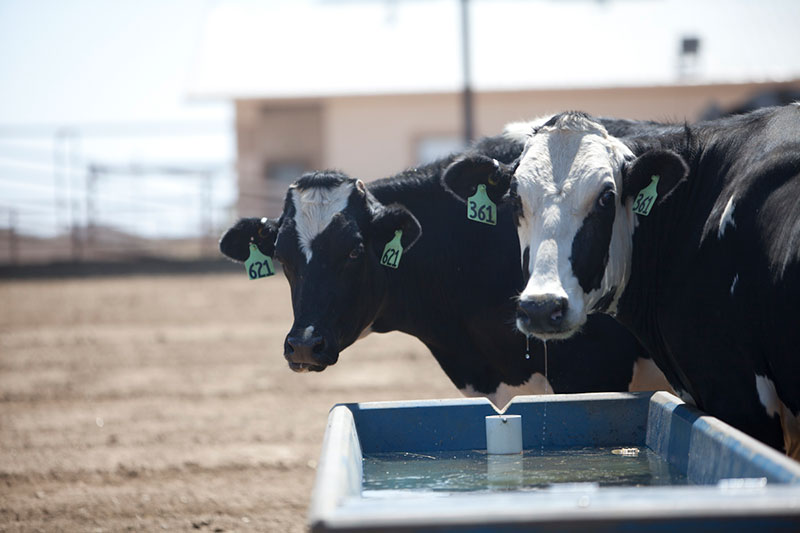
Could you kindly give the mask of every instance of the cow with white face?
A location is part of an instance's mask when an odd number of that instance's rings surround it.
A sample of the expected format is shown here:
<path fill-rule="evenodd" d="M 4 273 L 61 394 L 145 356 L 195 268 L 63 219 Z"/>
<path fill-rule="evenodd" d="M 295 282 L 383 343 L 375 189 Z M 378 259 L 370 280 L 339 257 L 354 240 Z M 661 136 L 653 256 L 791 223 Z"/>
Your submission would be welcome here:
<path fill-rule="evenodd" d="M 633 167 L 622 173 L 627 160 L 634 159 L 631 150 L 620 140 L 611 136 L 601 124 L 593 121 L 584 113 L 572 112 L 559 115 L 532 131 L 520 159 L 512 165 L 502 165 L 484 158 L 467 158 L 457 162 L 447 171 L 443 181 L 458 195 L 467 198 L 478 182 L 485 181 L 487 186 L 509 191 L 506 200 L 515 206 L 518 233 L 524 270 L 529 279 L 519 297 L 516 321 L 517 328 L 524 333 L 546 340 L 569 338 L 580 329 L 591 312 L 607 311 L 613 314 L 628 277 L 634 221 L 626 191 L 632 191 L 643 178 Z M 668 191 L 683 175 L 686 167 L 680 158 L 666 151 L 646 157 L 647 166 L 662 165 L 661 187 Z"/>
<path fill-rule="evenodd" d="M 519 160 L 506 166 L 480 156 L 461 158 L 446 171 L 442 181 L 461 199 L 469 197 L 479 183 L 514 207 L 522 261 L 528 280 L 519 297 L 516 323 L 518 330 L 545 340 L 568 338 L 581 329 L 590 313 L 611 313 L 643 343 L 677 392 L 691 403 L 796 458 L 800 458 L 800 332 L 797 305 L 800 294 L 800 106 L 793 105 L 700 124 L 668 127 L 659 131 L 619 138 L 610 135 L 601 123 L 580 112 L 563 113 L 531 131 Z"/>
<path fill-rule="evenodd" d="M 599 311 L 615 312 L 617 301 L 626 285 L 630 265 L 632 236 L 635 222 L 631 207 L 633 191 L 639 192 L 650 171 L 659 172 L 663 200 L 685 173 L 685 164 L 677 155 L 666 152 L 654 152 L 636 163 L 648 169 L 643 173 L 637 171 L 637 164 L 627 166 L 626 162 L 633 159 L 633 153 L 622 141 L 609 135 L 603 126 L 581 113 L 568 113 L 557 116 L 531 136 L 516 171 L 512 195 L 519 207 L 518 233 L 529 279 L 520 296 L 517 323 L 519 330 L 543 339 L 562 339 L 571 336 L 586 322 L 588 314 Z"/>

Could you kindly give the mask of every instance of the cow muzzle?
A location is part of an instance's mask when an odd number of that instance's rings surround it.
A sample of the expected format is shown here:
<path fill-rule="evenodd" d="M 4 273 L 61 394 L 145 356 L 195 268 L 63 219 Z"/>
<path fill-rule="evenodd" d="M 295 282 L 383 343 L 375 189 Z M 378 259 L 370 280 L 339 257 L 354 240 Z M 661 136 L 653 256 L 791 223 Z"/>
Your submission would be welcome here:
<path fill-rule="evenodd" d="M 543 295 L 530 298 L 520 299 L 517 307 L 516 320 L 516 326 L 523 334 L 536 336 L 544 340 L 559 338 L 571 335 L 570 326 L 567 321 L 568 303 L 567 298 L 555 295 Z"/>
<path fill-rule="evenodd" d="M 330 365 L 335 364 L 338 358 L 338 354 L 331 355 L 329 348 L 329 344 L 322 335 L 310 334 L 302 334 L 298 335 L 291 333 L 285 338 L 284 349 L 284 355 L 288 362 L 290 369 L 296 372 L 321 371 Z"/>

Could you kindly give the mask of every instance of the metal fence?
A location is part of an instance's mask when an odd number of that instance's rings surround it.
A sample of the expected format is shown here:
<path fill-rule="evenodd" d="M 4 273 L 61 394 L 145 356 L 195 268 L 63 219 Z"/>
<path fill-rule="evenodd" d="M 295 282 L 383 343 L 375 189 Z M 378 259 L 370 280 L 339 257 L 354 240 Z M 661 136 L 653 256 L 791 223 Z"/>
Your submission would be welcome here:
<path fill-rule="evenodd" d="M 83 130 L 72 128 L 0 128 L 0 265 L 32 264 L 59 261 L 119 261 L 145 258 L 190 259 L 218 257 L 216 243 L 220 233 L 235 216 L 235 169 L 231 159 L 207 157 L 200 151 L 196 157 L 186 157 L 186 149 L 176 149 L 177 156 L 170 160 L 169 145 L 180 148 L 197 139 L 212 147 L 217 142 L 231 142 L 232 133 L 218 124 L 162 124 L 149 127 L 125 125 L 96 127 Z M 114 152 L 130 151 L 129 141 L 134 144 L 151 143 L 162 148 L 157 157 L 146 155 L 136 159 L 113 157 Z"/>

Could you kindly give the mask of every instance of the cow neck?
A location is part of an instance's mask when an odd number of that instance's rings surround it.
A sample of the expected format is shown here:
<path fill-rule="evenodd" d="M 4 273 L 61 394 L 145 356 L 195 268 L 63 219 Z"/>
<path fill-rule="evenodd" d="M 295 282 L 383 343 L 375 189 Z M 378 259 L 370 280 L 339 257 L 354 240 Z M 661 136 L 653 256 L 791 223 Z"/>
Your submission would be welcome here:
<path fill-rule="evenodd" d="M 398 271 L 387 272 L 388 283 L 382 306 L 373 325 L 373 331 L 399 330 L 417 337 L 429 348 L 446 374 L 458 388 L 471 387 L 473 392 L 493 393 L 501 382 L 520 386 L 531 374 L 531 361 L 524 359 L 524 337 L 513 332 L 514 303 L 511 298 L 522 289 L 518 240 L 509 209 L 501 208 L 497 226 L 488 226 L 467 220 L 465 204 L 457 200 L 442 187 L 440 180 L 445 168 L 455 159 L 451 157 L 371 183 L 368 190 L 383 204 L 400 203 L 411 211 L 421 224 L 423 232 L 414 247 L 404 254 Z M 522 145 L 497 136 L 480 141 L 474 149 L 508 164 L 522 151 Z M 538 360 L 532 348 L 532 360 Z"/>
<path fill-rule="evenodd" d="M 431 214 L 440 202 L 449 203 L 436 179 L 425 176 L 421 170 L 419 175 L 406 174 L 406 179 L 393 178 L 370 185 L 370 192 L 385 205 L 396 203 L 403 205 L 415 216 L 422 226 L 422 233 L 412 249 L 403 255 L 399 269 L 386 269 L 387 286 L 381 308 L 373 325 L 374 331 L 387 331 L 398 330 L 415 336 L 427 343 L 434 341 L 436 336 L 432 320 L 421 320 L 419 316 L 431 313 L 431 302 L 437 300 L 436 293 L 444 294 L 449 280 L 442 279 L 448 269 L 441 263 L 448 260 L 441 252 L 446 251 L 446 243 L 437 248 L 437 241 L 441 240 L 442 224 L 437 224 Z M 444 215 L 439 220 L 447 220 Z"/>
<path fill-rule="evenodd" d="M 684 158 L 690 169 L 687 179 L 675 189 L 667 200 L 655 206 L 648 216 L 635 215 L 638 219 L 632 240 L 631 274 L 617 308 L 616 318 L 635 334 L 665 372 L 669 381 L 699 398 L 671 352 L 663 331 L 663 317 L 660 312 L 671 307 L 666 303 L 673 295 L 671 287 L 688 277 L 703 239 L 702 230 L 694 221 L 706 219 L 713 206 L 709 198 L 715 199 L 721 187 L 720 180 L 703 170 L 705 155 L 701 149 L 686 147 L 685 138 L 675 137 L 673 147 L 668 144 L 662 147 L 672 149 Z"/>
<path fill-rule="evenodd" d="M 418 174 L 405 174 L 405 179 L 393 178 L 370 186 L 371 193 L 384 204 L 400 203 L 412 212 L 422 226 L 421 236 L 409 253 L 403 255 L 399 269 L 387 272 L 388 284 L 381 312 L 376 318 L 373 329 L 383 331 L 398 330 L 414 335 L 430 345 L 451 346 L 453 341 L 450 330 L 464 332 L 463 317 L 469 315 L 469 306 L 474 305 L 476 309 L 493 309 L 507 313 L 511 322 L 514 306 L 509 296 L 521 290 L 521 273 L 519 269 L 519 248 L 510 213 L 502 212 L 498 226 L 486 226 L 467 220 L 465 205 L 456 200 L 441 186 L 439 169 L 429 172 L 421 168 Z M 464 336 L 464 344 L 471 343 L 469 336 Z M 420 319 L 421 314 L 431 319 Z M 452 325 L 447 323 L 454 316 Z M 470 247 L 462 246 L 469 241 Z"/>

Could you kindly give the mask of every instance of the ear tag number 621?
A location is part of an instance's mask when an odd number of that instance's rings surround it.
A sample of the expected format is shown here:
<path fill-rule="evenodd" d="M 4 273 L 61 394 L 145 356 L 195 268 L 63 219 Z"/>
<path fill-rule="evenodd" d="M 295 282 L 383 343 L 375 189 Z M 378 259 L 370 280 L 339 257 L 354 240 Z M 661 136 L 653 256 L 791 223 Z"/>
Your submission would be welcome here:
<path fill-rule="evenodd" d="M 255 280 L 271 276 L 275 274 L 275 272 L 272 260 L 269 256 L 264 255 L 258 248 L 256 244 L 252 243 L 249 245 L 250 251 L 249 257 L 245 262 L 245 268 L 250 280 Z"/>
<path fill-rule="evenodd" d="M 497 213 L 496 204 L 488 197 L 485 184 L 479 184 L 474 195 L 467 199 L 467 218 L 474 221 L 491 225 L 496 225 L 496 217 Z"/>
<path fill-rule="evenodd" d="M 659 175 L 653 175 L 651 178 L 651 183 L 646 187 L 640 191 L 635 200 L 632 209 L 634 213 L 644 216 L 650 215 L 649 214 L 657 197 L 657 186 L 659 179 Z"/>
<path fill-rule="evenodd" d="M 388 242 L 385 246 L 381 256 L 380 264 L 394 269 L 398 268 L 399 262 L 401 258 L 403 250 L 402 243 L 401 245 L 402 230 L 396 230 L 393 239 Z"/>

